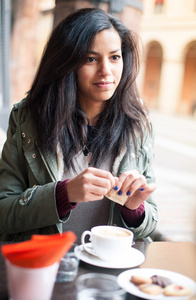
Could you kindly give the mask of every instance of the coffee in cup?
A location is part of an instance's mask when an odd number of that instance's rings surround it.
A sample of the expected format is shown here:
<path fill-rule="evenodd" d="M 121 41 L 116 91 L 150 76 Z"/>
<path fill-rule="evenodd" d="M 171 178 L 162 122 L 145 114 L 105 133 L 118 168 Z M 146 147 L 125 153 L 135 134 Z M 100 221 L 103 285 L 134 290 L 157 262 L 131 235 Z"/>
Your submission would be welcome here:
<path fill-rule="evenodd" d="M 116 259 L 121 256 L 128 254 L 133 243 L 133 233 L 129 230 L 121 227 L 106 225 L 101 226 L 96 226 L 91 229 L 91 231 L 85 231 L 82 233 L 81 240 L 84 250 L 93 255 L 97 256 L 101 259 L 105 261 L 111 261 Z M 92 244 L 92 248 L 91 249 L 85 241 L 86 236 L 90 237 L 89 239 Z"/>

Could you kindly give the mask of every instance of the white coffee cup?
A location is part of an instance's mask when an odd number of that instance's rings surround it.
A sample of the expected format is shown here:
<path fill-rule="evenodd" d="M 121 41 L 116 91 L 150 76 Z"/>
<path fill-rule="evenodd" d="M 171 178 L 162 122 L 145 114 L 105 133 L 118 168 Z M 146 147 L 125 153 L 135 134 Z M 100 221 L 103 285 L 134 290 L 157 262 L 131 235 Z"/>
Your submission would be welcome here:
<path fill-rule="evenodd" d="M 105 261 L 111 261 L 116 259 L 121 256 L 128 254 L 133 243 L 133 233 L 129 230 L 121 227 L 106 225 L 101 226 L 96 226 L 91 229 L 91 231 L 83 231 L 81 238 L 81 242 L 85 250 L 86 251 L 91 254 L 97 256 L 101 259 Z M 89 240 L 92 242 L 92 249 L 85 241 L 85 236 L 90 236 Z"/>

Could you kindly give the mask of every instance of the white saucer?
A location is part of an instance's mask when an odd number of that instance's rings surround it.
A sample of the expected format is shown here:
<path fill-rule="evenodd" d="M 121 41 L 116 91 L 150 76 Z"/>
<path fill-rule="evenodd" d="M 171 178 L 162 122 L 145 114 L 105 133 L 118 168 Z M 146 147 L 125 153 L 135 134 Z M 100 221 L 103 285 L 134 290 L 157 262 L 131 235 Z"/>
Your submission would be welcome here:
<path fill-rule="evenodd" d="M 101 267 L 105 268 L 120 269 L 136 267 L 137 266 L 144 262 L 145 257 L 144 256 L 140 251 L 131 247 L 130 252 L 127 256 L 123 255 L 123 253 L 119 255 L 119 258 L 114 261 L 104 261 L 95 256 L 94 256 L 90 254 L 85 251 L 82 245 L 75 247 L 74 251 L 77 257 L 81 260 L 92 265 Z M 91 243 L 87 243 L 88 247 L 92 247 Z"/>
<path fill-rule="evenodd" d="M 195 282 L 191 279 L 181 274 L 165 270 L 158 269 L 144 268 L 138 268 L 136 269 L 128 270 L 121 273 L 118 277 L 118 281 L 119 285 L 129 293 L 143 299 L 158 300 L 183 300 L 188 299 L 192 296 L 191 295 L 178 297 L 172 296 L 172 297 L 161 294 L 154 296 L 155 295 L 150 295 L 139 290 L 137 286 L 130 282 L 131 276 L 135 275 L 145 277 L 150 277 L 154 275 L 158 275 L 161 276 L 166 277 L 171 280 L 174 284 L 176 284 L 189 287 L 193 292 L 193 294 L 196 293 L 196 282 Z"/>

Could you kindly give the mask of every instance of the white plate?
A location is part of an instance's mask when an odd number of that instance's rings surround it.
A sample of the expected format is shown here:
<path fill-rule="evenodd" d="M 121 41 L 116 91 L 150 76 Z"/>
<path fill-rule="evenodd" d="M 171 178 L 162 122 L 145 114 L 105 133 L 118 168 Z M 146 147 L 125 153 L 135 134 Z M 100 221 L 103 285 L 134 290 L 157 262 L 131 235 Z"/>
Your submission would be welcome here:
<path fill-rule="evenodd" d="M 139 265 L 143 262 L 145 258 L 143 254 L 139 250 L 132 248 L 130 248 L 130 252 L 127 256 L 123 255 L 123 253 L 118 256 L 120 257 L 116 260 L 111 262 L 102 260 L 97 257 L 92 255 L 88 253 L 84 250 L 82 245 L 78 246 L 76 246 L 74 250 L 77 257 L 81 260 L 92 265 L 101 267 L 105 268 L 120 269 L 127 268 L 131 268 Z M 88 247 L 92 247 L 91 243 L 87 243 Z"/>
<path fill-rule="evenodd" d="M 137 268 L 139 269 L 128 270 L 122 273 L 118 276 L 118 281 L 119 285 L 123 288 L 129 293 L 141 298 L 153 300 L 153 299 L 160 300 L 164 299 L 165 300 L 183 300 L 189 298 L 190 296 L 177 297 L 171 296 L 173 297 L 165 296 L 162 294 L 154 296 L 143 292 L 139 290 L 137 286 L 136 286 L 132 283 L 130 281 L 132 275 L 137 275 L 145 277 L 150 277 L 154 275 L 158 275 L 163 276 L 168 278 L 175 284 L 186 286 L 192 289 L 194 295 L 195 292 L 196 294 L 196 282 L 195 282 L 191 279 L 181 274 L 165 270 L 145 268 Z"/>

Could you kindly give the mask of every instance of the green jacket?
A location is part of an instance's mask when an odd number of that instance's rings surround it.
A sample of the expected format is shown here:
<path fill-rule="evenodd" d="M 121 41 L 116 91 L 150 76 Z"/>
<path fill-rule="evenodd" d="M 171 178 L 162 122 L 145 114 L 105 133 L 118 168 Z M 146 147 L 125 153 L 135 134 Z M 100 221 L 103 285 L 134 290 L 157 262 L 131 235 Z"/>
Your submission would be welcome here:
<path fill-rule="evenodd" d="M 50 234 L 62 232 L 62 223 L 67 221 L 71 214 L 62 220 L 59 218 L 56 206 L 55 189 L 58 179 L 58 171 L 57 156 L 50 153 L 42 153 L 37 146 L 36 141 L 36 132 L 33 125 L 30 114 L 23 105 L 23 100 L 19 103 L 14 105 L 10 115 L 9 125 L 7 135 L 7 139 L 4 145 L 0 162 L 0 241 L 21 241 L 29 239 L 32 234 Z M 144 174 L 148 182 L 154 182 L 154 177 L 151 165 L 153 158 L 153 141 L 152 137 L 147 136 L 143 148 L 139 148 L 137 155 L 133 149 L 129 155 L 124 151 L 117 157 L 113 167 L 113 175 L 118 176 L 125 171 L 133 169 L 137 169 L 140 173 Z M 157 222 L 157 207 L 151 195 L 145 203 L 145 217 L 143 223 L 137 228 L 127 227 L 118 209 L 118 205 L 111 201 L 110 215 L 107 223 L 128 228 L 134 232 L 135 239 L 146 237 L 150 235 L 155 230 Z"/>

